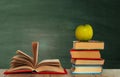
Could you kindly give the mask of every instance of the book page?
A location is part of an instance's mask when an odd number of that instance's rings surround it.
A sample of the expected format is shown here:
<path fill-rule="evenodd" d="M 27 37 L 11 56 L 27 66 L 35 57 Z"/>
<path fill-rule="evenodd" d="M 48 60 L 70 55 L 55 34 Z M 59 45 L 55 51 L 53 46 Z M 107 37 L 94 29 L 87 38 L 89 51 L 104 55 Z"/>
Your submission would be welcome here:
<path fill-rule="evenodd" d="M 37 72 L 47 71 L 56 72 L 64 72 L 64 68 L 62 67 L 60 62 L 59 59 L 46 59 L 48 60 L 43 60 L 39 63 L 37 68 L 36 69 Z"/>
<path fill-rule="evenodd" d="M 39 63 L 37 67 L 44 66 L 52 66 L 57 67 L 61 67 L 61 65 L 59 59 L 46 59 L 48 60 L 43 60 Z"/>
<path fill-rule="evenodd" d="M 32 47 L 33 51 L 32 49 L 34 63 L 34 67 L 35 69 L 38 62 L 38 54 L 39 42 L 32 42 Z"/>
<path fill-rule="evenodd" d="M 25 56 L 20 57 L 22 56 L 21 55 L 17 55 L 13 57 L 11 62 L 10 63 L 11 68 L 14 68 L 22 66 L 29 66 L 33 68 L 33 63 L 30 63 L 32 62 L 27 59 L 23 57 Z"/>
<path fill-rule="evenodd" d="M 29 61 L 33 64 L 34 62 L 33 63 L 33 58 L 25 53 L 19 50 L 17 50 L 16 53 L 17 53 L 17 57 L 22 58 L 23 58 Z"/>
<path fill-rule="evenodd" d="M 61 67 L 48 66 L 43 66 L 36 68 L 36 72 L 44 72 L 42 71 L 46 72 L 44 71 L 53 72 L 64 72 L 64 69 Z"/>
<path fill-rule="evenodd" d="M 21 67 L 11 68 L 5 71 L 8 72 L 14 72 L 15 71 L 16 72 L 20 70 L 32 70 L 30 71 L 36 70 L 29 66 L 19 66 Z"/>

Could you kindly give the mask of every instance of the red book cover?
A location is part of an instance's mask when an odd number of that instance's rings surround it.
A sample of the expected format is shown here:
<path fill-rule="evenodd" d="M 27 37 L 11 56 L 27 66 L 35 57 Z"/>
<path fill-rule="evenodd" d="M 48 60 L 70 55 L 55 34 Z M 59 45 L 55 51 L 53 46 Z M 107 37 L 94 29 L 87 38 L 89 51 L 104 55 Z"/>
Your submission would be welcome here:
<path fill-rule="evenodd" d="M 64 68 L 64 72 L 56 72 L 48 71 L 38 72 L 30 70 L 18 70 L 13 72 L 9 72 L 5 71 L 4 74 L 67 74 L 67 70 L 65 69 Z"/>

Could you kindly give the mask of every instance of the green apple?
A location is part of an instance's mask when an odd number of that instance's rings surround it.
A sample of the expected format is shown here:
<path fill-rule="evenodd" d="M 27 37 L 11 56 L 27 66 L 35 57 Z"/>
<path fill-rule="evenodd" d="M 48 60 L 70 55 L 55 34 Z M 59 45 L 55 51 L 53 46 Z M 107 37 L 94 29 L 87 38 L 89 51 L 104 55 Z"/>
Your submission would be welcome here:
<path fill-rule="evenodd" d="M 93 29 L 91 25 L 87 24 L 83 25 L 76 26 L 78 27 L 75 29 L 75 36 L 78 40 L 87 41 L 91 39 L 92 39 L 93 35 Z"/>

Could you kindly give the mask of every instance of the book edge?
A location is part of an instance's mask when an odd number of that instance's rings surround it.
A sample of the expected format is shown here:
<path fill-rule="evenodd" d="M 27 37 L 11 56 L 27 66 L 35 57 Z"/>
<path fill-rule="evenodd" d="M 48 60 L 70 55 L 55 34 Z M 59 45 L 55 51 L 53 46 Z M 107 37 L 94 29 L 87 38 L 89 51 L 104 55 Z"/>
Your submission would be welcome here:
<path fill-rule="evenodd" d="M 64 72 L 50 72 L 46 71 L 45 73 L 45 71 L 41 72 L 37 72 L 30 70 L 20 70 L 13 72 L 9 72 L 5 71 L 2 73 L 6 75 L 9 74 L 29 74 L 27 73 L 34 74 L 67 74 L 67 70 L 65 69 L 64 68 Z"/>

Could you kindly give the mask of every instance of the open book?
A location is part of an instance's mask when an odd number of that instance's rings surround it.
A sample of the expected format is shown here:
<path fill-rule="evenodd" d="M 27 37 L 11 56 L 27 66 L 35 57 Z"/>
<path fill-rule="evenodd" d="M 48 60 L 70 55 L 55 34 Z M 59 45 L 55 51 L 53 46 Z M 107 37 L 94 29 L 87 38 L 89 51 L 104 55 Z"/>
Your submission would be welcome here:
<path fill-rule="evenodd" d="M 18 54 L 12 57 L 12 61 L 10 63 L 10 68 L 3 73 L 5 74 L 9 74 L 24 73 L 30 73 L 45 74 L 65 74 L 67 73 L 65 69 L 62 67 L 60 62 L 59 59 L 50 59 L 44 60 L 38 63 L 38 52 L 39 42 L 32 42 L 32 50 L 33 48 L 32 52 L 33 56 L 30 56 L 23 52 L 19 50 L 16 51 L 16 54 Z"/>

